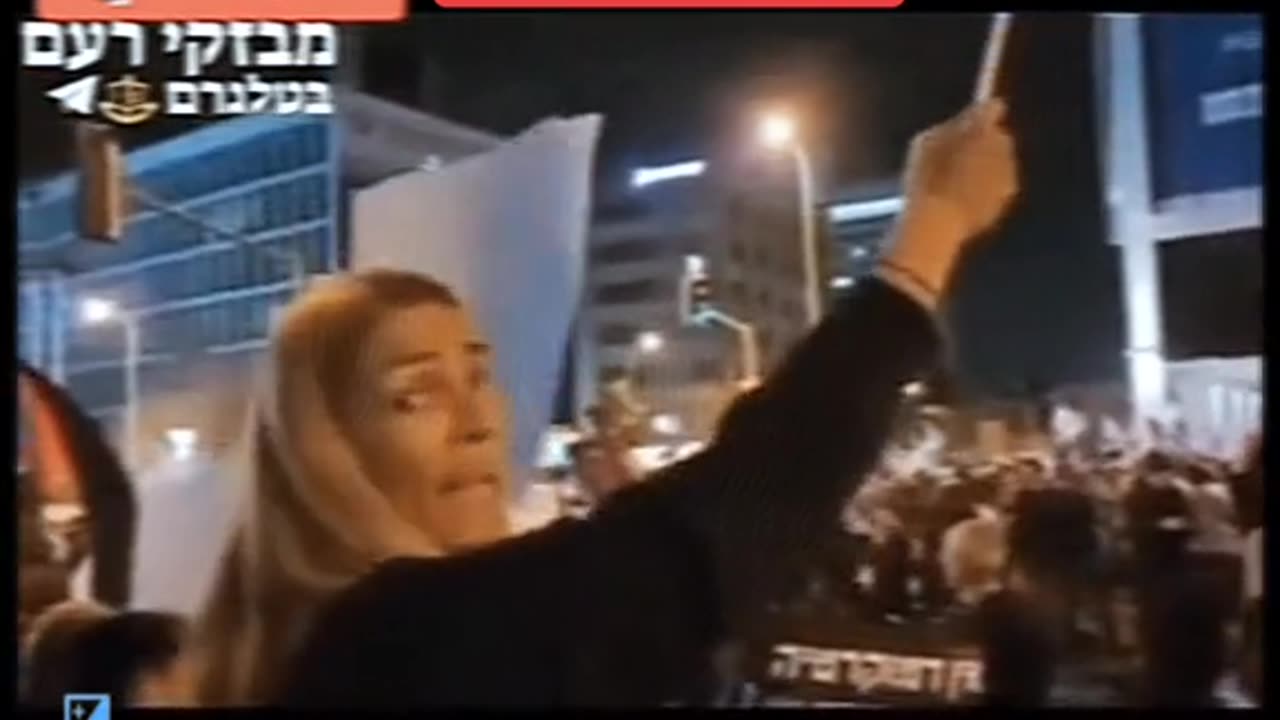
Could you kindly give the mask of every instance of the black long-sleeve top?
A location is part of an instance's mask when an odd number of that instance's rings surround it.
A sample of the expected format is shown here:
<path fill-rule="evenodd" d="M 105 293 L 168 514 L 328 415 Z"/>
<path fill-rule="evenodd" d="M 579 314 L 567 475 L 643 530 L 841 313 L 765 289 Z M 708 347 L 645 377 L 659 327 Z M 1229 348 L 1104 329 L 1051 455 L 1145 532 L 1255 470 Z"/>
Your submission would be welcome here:
<path fill-rule="evenodd" d="M 889 285 L 871 278 L 837 306 L 760 388 L 740 398 L 726 415 L 714 440 L 704 451 L 615 496 L 587 520 L 567 521 L 457 557 L 391 560 L 337 596 L 317 618 L 286 674 L 279 700 L 284 705 L 322 707 L 653 705 L 694 699 L 707 688 L 714 646 L 745 626 L 774 594 L 787 568 L 836 527 L 842 504 L 878 459 L 904 384 L 932 370 L 940 340 L 928 312 Z"/>

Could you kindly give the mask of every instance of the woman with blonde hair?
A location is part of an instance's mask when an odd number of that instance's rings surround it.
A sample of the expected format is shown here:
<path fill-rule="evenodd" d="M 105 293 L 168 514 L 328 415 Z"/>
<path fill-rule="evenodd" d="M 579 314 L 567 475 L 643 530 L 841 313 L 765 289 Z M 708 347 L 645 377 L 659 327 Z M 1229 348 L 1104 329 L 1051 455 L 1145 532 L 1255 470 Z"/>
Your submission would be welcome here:
<path fill-rule="evenodd" d="M 612 496 L 583 521 L 565 521 L 507 540 L 507 419 L 503 398 L 489 376 L 489 349 L 463 307 L 442 286 L 418 276 L 379 270 L 340 278 L 304 297 L 286 316 L 272 345 L 271 374 L 253 418 L 252 500 L 222 569 L 202 631 L 205 703 L 279 703 L 300 706 L 651 704 L 706 699 L 716 645 L 744 631 L 789 566 L 838 521 L 838 510 L 880 453 L 903 384 L 930 372 L 939 344 L 931 314 L 965 245 L 997 222 L 1016 190 L 1012 141 L 1001 125 L 1005 108 L 997 102 L 973 109 L 919 140 L 908 180 L 910 200 L 895 243 L 879 270 L 836 308 L 766 384 L 739 398 L 706 450 Z"/>
<path fill-rule="evenodd" d="M 488 381 L 487 351 L 447 287 L 408 273 L 379 271 L 325 280 L 288 312 L 273 343 L 267 372 L 249 430 L 250 488 L 245 512 L 222 562 L 197 637 L 200 701 L 213 705 L 254 704 L 270 699 L 275 680 L 319 603 L 389 558 L 431 556 L 504 536 L 507 529 L 502 505 L 468 497 L 480 492 L 504 495 L 499 487 L 442 494 L 443 502 L 423 501 L 470 467 L 487 468 L 478 483 L 505 483 L 505 414 L 501 397 Z M 479 439 L 464 438 L 461 451 L 453 451 L 442 424 L 429 416 L 440 374 L 458 369 L 483 390 L 467 411 L 480 416 Z M 357 454 L 357 445 L 375 449 L 408 434 L 400 452 Z M 356 368 L 373 362 L 388 366 L 374 385 L 357 385 L 369 375 Z M 447 343 L 461 336 L 465 352 L 457 358 Z"/>

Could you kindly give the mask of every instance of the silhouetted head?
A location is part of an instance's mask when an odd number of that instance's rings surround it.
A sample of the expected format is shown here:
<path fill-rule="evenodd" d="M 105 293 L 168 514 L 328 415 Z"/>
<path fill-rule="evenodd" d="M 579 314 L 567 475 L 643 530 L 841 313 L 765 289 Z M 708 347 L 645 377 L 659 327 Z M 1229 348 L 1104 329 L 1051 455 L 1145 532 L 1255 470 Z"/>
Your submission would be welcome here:
<path fill-rule="evenodd" d="M 189 704 L 193 687 L 179 658 L 185 642 L 186 623 L 176 615 L 154 612 L 111 613 L 107 611 L 86 610 L 59 617 L 38 636 L 33 638 L 27 700 L 35 706 L 61 705 L 63 695 L 69 693 L 105 693 L 120 705 L 147 705 L 172 706 Z"/>

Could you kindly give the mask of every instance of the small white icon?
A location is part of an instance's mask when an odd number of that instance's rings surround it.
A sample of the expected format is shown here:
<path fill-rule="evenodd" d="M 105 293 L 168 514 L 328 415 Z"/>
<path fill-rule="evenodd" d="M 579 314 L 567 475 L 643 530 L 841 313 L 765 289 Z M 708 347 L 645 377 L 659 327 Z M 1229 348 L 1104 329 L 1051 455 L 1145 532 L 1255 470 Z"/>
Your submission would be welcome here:
<path fill-rule="evenodd" d="M 132 5 L 132 0 L 104 0 L 105 4 L 112 7 L 127 7 Z"/>
<path fill-rule="evenodd" d="M 46 96 L 58 102 L 60 109 L 68 113 L 80 115 L 90 115 L 94 113 L 94 104 L 98 96 L 100 76 L 89 76 L 66 84 L 48 91 Z"/>

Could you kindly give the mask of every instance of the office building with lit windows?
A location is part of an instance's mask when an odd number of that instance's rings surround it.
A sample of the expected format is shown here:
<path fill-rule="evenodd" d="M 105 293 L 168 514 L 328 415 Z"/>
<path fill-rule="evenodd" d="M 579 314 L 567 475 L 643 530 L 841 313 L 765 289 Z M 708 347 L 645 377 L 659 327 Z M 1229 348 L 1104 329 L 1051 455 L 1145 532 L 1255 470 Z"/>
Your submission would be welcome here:
<path fill-rule="evenodd" d="M 717 239 L 709 256 L 723 306 L 736 317 L 756 327 L 762 369 L 767 374 L 809 330 L 805 301 L 807 281 L 804 270 L 804 252 L 794 175 L 785 171 L 768 174 L 735 173 L 734 178 L 748 178 L 726 186 L 721 197 Z M 847 186 L 816 200 L 816 207 L 805 210 L 814 214 L 818 277 L 825 306 L 873 269 L 903 202 L 894 183 L 874 182 Z"/>
<path fill-rule="evenodd" d="M 705 437 L 711 432 L 744 369 L 741 341 L 735 333 L 723 327 L 680 327 L 677 289 L 687 255 L 702 257 L 711 276 L 715 306 L 754 327 L 762 372 L 768 373 L 805 332 L 803 257 L 794 179 L 789 172 L 748 172 L 726 160 L 719 162 L 690 161 L 632 171 L 628 187 L 609 189 L 597 203 L 590 236 L 586 290 L 577 332 L 575 392 L 580 413 L 593 402 L 599 387 L 616 378 L 628 378 L 639 399 L 657 413 L 677 417 L 690 436 Z M 821 283 L 833 294 L 842 291 L 871 269 L 902 203 L 896 184 L 884 182 L 845 187 L 816 206 Z"/>
<path fill-rule="evenodd" d="M 264 348 L 273 310 L 288 300 L 296 289 L 290 264 L 277 258 L 296 258 L 309 274 L 330 272 L 338 266 L 340 184 L 333 124 L 322 118 L 260 116 L 213 124 L 129 154 L 126 168 L 132 183 L 153 202 L 136 203 L 120 244 L 91 243 L 77 236 L 75 225 L 78 214 L 76 177 L 70 173 L 22 189 L 19 202 L 19 242 L 23 300 L 41 297 L 41 302 L 21 305 L 22 357 L 65 383 L 87 410 L 104 421 L 114 421 L 124 406 L 125 350 L 119 317 L 92 327 L 82 322 L 78 311 L 86 300 L 115 303 L 136 327 L 139 339 L 138 382 L 141 394 L 168 389 L 180 381 L 184 365 L 198 355 L 235 358 Z"/>
<path fill-rule="evenodd" d="M 705 163 L 693 161 L 660 167 L 637 169 L 618 188 L 606 187 L 596 207 L 589 235 L 585 295 L 575 334 L 574 395 L 579 415 L 595 401 L 600 385 L 621 379 L 628 380 L 638 399 L 659 414 L 679 419 L 672 434 L 697 436 L 705 434 L 719 412 L 718 402 L 731 369 L 724 362 L 726 338 L 716 330 L 682 327 L 678 307 L 678 285 L 687 255 L 705 255 L 716 219 L 706 196 L 711 189 L 704 175 Z"/>
<path fill-rule="evenodd" d="M 191 394 L 198 377 L 247 377 L 254 358 L 265 348 L 275 312 L 292 298 L 303 278 L 331 273 L 345 266 L 345 209 L 349 191 L 399 173 L 434 168 L 498 145 L 498 138 L 349 90 L 335 94 L 339 113 L 331 117 L 253 116 L 215 123 L 128 154 L 127 174 L 146 201 L 135 203 L 120 244 L 93 243 L 77 236 L 77 178 L 71 172 L 21 188 L 18 206 L 20 283 L 18 336 L 20 357 L 65 385 L 88 412 L 117 430 L 126 404 L 126 346 L 121 317 L 128 317 L 138 332 L 137 389 L 143 406 L 166 395 Z M 90 325 L 80 315 L 86 301 L 108 301 L 124 312 Z M 140 443 L 153 445 L 161 428 L 143 428 Z M 230 392 L 244 394 L 243 384 Z"/>

